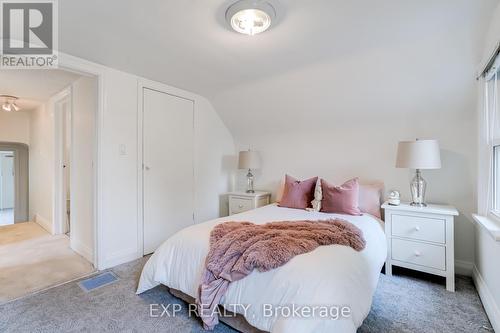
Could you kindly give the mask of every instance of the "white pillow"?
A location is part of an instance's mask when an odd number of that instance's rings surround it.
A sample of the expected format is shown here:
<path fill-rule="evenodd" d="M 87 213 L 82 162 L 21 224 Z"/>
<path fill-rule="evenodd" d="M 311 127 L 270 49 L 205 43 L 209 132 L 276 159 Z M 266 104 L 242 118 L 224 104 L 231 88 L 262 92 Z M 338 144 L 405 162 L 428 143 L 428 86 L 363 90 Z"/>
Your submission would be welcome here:
<path fill-rule="evenodd" d="M 309 211 L 315 211 L 319 212 L 321 209 L 321 205 L 323 197 L 322 194 L 321 180 L 322 179 L 318 178 L 315 189 L 314 196 L 314 200 L 311 201 L 312 208 L 308 208 Z"/>

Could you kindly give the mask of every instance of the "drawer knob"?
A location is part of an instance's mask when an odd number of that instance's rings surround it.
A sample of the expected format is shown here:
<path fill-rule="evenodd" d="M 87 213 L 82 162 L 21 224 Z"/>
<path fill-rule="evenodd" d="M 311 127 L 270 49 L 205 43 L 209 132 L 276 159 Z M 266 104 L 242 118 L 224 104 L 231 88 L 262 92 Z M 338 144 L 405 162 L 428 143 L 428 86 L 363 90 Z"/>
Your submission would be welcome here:
<path fill-rule="evenodd" d="M 238 208 L 243 208 L 243 206 L 244 205 L 240 204 L 239 203 Z"/>
<path fill-rule="evenodd" d="M 420 227 L 418 226 L 416 226 L 415 229 L 415 231 L 420 231 Z"/>
<path fill-rule="evenodd" d="M 416 257 L 420 257 L 421 255 L 421 253 L 420 252 L 416 250 L 414 253 Z"/>

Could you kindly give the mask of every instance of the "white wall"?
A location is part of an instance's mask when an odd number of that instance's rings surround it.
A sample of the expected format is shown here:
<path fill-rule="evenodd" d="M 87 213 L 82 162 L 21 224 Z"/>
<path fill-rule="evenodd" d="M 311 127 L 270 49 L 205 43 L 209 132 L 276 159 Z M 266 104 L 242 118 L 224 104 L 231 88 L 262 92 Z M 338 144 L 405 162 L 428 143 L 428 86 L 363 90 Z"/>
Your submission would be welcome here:
<path fill-rule="evenodd" d="M 203 222 L 216 217 L 228 215 L 228 207 L 227 196 L 221 194 L 228 191 L 232 185 L 233 175 L 236 168 L 236 148 L 231 134 L 221 120 L 208 100 L 200 96 L 196 96 L 195 109 L 195 198 L 195 221 L 198 223 Z"/>
<path fill-rule="evenodd" d="M 285 173 L 301 178 L 319 176 L 338 184 L 358 175 L 363 181 L 383 180 L 387 190 L 396 189 L 400 191 L 404 200 L 410 200 L 409 185 L 415 171 L 395 168 L 395 157 L 398 141 L 418 138 L 434 138 L 440 141 L 443 168 L 439 170 L 423 171 L 423 176 L 428 181 L 427 202 L 452 204 L 459 208 L 461 214 L 456 220 L 456 259 L 468 262 L 461 265 L 470 270 L 473 257 L 473 226 L 470 215 L 475 211 L 474 193 L 475 175 L 475 132 L 473 127 L 476 119 L 471 111 L 441 116 L 434 116 L 431 122 L 428 117 L 413 116 L 384 119 L 371 118 L 358 121 L 353 126 L 351 122 L 332 123 L 330 130 L 323 129 L 315 130 L 313 123 L 310 130 L 295 128 L 283 131 L 276 129 L 273 133 L 257 135 L 238 147 L 243 150 L 249 147 L 262 153 L 262 169 L 256 172 L 256 188 L 273 191 L 274 196 Z M 245 177 L 242 171 L 239 175 L 239 183 Z"/>
<path fill-rule="evenodd" d="M 20 143 L 29 144 L 30 140 L 30 129 L 29 124 L 30 112 L 6 112 L 0 111 L 0 142 L 13 142 Z"/>
<path fill-rule="evenodd" d="M 498 258 L 500 258 L 500 242 L 494 241 L 490 234 L 482 227 L 478 225 L 476 227 L 476 257 L 473 277 L 484 307 L 493 326 L 495 332 L 500 331 L 500 267 L 498 264 Z"/>
<path fill-rule="evenodd" d="M 89 77 L 83 76 L 72 84 L 72 113 L 71 120 L 72 124 L 71 145 L 71 211 L 71 224 L 70 235 L 72 248 L 93 263 L 94 243 L 94 175 L 95 171 L 94 164 L 95 160 L 96 134 L 95 122 L 97 106 L 97 80 L 93 77 Z"/>
<path fill-rule="evenodd" d="M 409 183 L 413 172 L 395 168 L 397 141 L 419 138 L 439 139 L 442 150 L 443 166 L 441 170 L 424 171 L 423 175 L 428 181 L 427 201 L 452 204 L 458 208 L 460 215 L 456 220 L 455 239 L 459 273 L 470 273 L 474 256 L 474 231 L 471 213 L 475 211 L 476 155 L 476 84 L 475 77 L 481 42 L 486 26 L 485 21 L 491 2 L 474 2 L 460 1 L 460 6 L 444 2 L 423 6 L 416 10 L 405 8 L 405 16 L 394 15 L 380 7 L 384 20 L 376 15 L 372 30 L 360 25 L 360 40 L 329 39 L 322 42 L 340 50 L 330 56 L 310 61 L 290 69 L 238 85 L 214 96 L 213 103 L 234 136 L 239 148 L 259 150 L 262 154 L 262 168 L 256 175 L 256 188 L 275 191 L 279 182 L 286 172 L 299 177 L 321 176 L 337 184 L 357 175 L 365 181 L 380 180 L 385 181 L 386 188 L 400 190 L 404 200 L 409 200 Z M 280 60 L 269 55 L 268 64 L 279 64 Z M 440 13 L 440 9 L 446 7 L 450 9 Z"/>
<path fill-rule="evenodd" d="M 139 250 L 138 183 L 138 139 L 137 134 L 138 120 L 137 77 L 121 72 L 109 69 L 105 69 L 104 85 L 105 99 L 104 111 L 100 119 L 100 145 L 101 149 L 99 159 L 101 173 L 99 178 L 100 182 L 99 205 L 100 216 L 99 243 L 100 247 L 99 256 L 99 269 L 108 267 L 140 257 Z M 120 145 L 124 145 L 126 149 L 126 155 L 120 155 Z"/>
<path fill-rule="evenodd" d="M 494 240 L 483 227 L 477 224 L 475 228 L 475 245 L 476 243 L 474 278 L 483 303 L 495 331 L 500 331 L 500 266 L 498 263 L 500 256 L 500 242 Z M 490 27 L 487 36 L 484 49 L 483 60 L 487 59 L 496 45 L 500 40 L 500 6 L 499 4 L 493 14 Z"/>
<path fill-rule="evenodd" d="M 107 68 L 104 80 L 104 90 L 105 98 L 104 111 L 100 120 L 101 146 L 100 159 L 101 174 L 99 178 L 101 183 L 99 206 L 101 224 L 99 238 L 101 246 L 99 262 L 100 269 L 142 257 L 141 238 L 142 221 L 140 216 L 139 191 L 140 163 L 138 129 L 139 122 L 138 89 L 138 82 L 155 85 L 163 90 L 173 91 L 177 95 L 193 99 L 195 103 L 195 221 L 199 222 L 218 217 L 223 213 L 219 196 L 230 189 L 232 170 L 231 165 L 235 158 L 235 146 L 231 135 L 209 102 L 201 96 L 155 82 L 148 81 L 133 75 Z M 120 152 L 125 148 L 125 154 Z"/>
<path fill-rule="evenodd" d="M 30 121 L 29 144 L 30 148 L 29 157 L 29 214 L 30 220 L 38 222 L 42 226 L 51 233 L 53 232 L 53 206 L 54 184 L 54 110 L 45 104 L 30 112 Z"/>

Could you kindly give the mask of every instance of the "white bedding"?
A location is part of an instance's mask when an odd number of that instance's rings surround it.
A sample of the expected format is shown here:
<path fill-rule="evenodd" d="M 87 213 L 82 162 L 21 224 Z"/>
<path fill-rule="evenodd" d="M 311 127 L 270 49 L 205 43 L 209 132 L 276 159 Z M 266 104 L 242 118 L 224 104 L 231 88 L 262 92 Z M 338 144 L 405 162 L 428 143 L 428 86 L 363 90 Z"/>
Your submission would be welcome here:
<path fill-rule="evenodd" d="M 143 292 L 160 284 L 179 290 L 191 296 L 196 297 L 205 259 L 209 249 L 209 235 L 214 225 L 228 221 L 248 221 L 259 224 L 275 221 L 294 220 L 317 220 L 335 217 L 347 220 L 362 229 L 366 242 L 366 248 L 359 253 L 349 247 L 336 245 L 322 246 L 311 252 L 297 256 L 280 268 L 266 272 L 255 271 L 246 278 L 230 284 L 227 292 L 221 303 L 229 309 L 234 309 L 234 304 L 250 305 L 245 317 L 250 324 L 257 328 L 274 333 L 339 332 L 355 332 L 369 313 L 382 266 L 387 254 L 386 242 L 381 221 L 369 215 L 353 216 L 313 212 L 270 205 L 247 212 L 194 225 L 182 230 L 163 243 L 146 263 L 141 276 L 137 293 Z M 293 305 L 311 308 L 326 306 L 340 307 L 348 306 L 351 311 L 350 317 L 334 320 L 317 317 L 313 318 L 287 317 L 271 316 L 263 311 L 265 304 L 284 305 L 292 309 Z M 240 313 L 244 314 L 242 307 Z"/>

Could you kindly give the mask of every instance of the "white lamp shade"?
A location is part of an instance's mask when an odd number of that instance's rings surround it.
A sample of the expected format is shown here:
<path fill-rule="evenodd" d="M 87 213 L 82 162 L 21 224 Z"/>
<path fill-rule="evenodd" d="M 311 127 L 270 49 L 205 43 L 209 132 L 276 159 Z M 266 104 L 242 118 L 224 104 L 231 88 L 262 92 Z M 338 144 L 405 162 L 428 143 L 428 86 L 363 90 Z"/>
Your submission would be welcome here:
<path fill-rule="evenodd" d="M 405 141 L 399 142 L 398 147 L 396 165 L 397 168 L 424 169 L 437 169 L 441 168 L 441 164 L 439 144 L 437 140 L 418 140 L 414 141 Z"/>
<path fill-rule="evenodd" d="M 259 169 L 260 167 L 260 157 L 257 151 L 240 151 L 239 154 L 239 161 L 238 165 L 239 169 Z"/>

